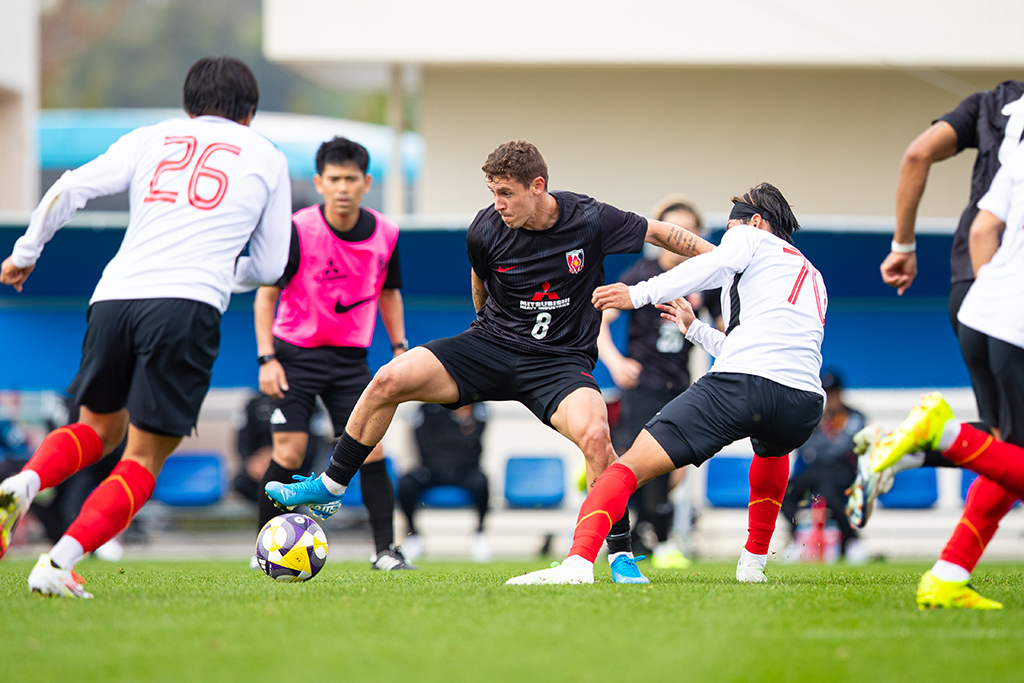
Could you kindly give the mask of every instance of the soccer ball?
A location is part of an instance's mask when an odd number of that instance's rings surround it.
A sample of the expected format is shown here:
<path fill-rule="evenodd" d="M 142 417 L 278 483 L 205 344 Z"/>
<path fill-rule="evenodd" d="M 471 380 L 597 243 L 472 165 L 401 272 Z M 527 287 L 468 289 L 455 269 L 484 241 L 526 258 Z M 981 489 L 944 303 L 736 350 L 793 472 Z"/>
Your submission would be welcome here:
<path fill-rule="evenodd" d="M 294 582 L 307 581 L 317 574 L 326 562 L 328 546 L 325 534 L 319 525 L 309 517 L 296 513 L 288 513 L 273 518 L 263 527 L 258 536 L 256 546 L 256 555 L 261 569 L 271 578 L 283 582 Z"/>

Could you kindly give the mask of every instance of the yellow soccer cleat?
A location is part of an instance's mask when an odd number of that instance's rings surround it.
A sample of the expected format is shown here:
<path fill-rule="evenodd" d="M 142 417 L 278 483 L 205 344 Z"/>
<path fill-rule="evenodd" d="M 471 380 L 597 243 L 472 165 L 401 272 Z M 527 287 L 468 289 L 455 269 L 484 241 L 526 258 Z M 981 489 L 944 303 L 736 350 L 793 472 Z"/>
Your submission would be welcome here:
<path fill-rule="evenodd" d="M 879 472 L 890 467 L 900 460 L 906 454 L 935 449 L 947 421 L 954 419 L 952 410 L 939 392 L 933 392 L 922 397 L 921 403 L 912 409 L 909 416 L 891 433 L 883 437 L 871 451 L 872 460 L 871 465 L 873 472 Z"/>
<path fill-rule="evenodd" d="M 983 597 L 969 585 L 967 581 L 961 582 L 944 581 L 936 577 L 931 571 L 927 571 L 922 577 L 917 590 L 916 601 L 919 609 L 932 608 L 943 608 L 993 610 L 1003 609 L 1002 603 Z"/>
<path fill-rule="evenodd" d="M 670 543 L 659 544 L 652 552 L 651 566 L 656 569 L 687 569 L 692 565 L 692 561 L 687 558 L 679 549 Z"/>

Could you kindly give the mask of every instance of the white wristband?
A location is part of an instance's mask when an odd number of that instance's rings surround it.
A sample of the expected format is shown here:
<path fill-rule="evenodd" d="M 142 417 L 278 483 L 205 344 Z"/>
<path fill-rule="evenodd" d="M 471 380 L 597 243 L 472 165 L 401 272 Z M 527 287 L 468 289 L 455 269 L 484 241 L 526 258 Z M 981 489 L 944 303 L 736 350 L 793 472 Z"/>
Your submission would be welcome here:
<path fill-rule="evenodd" d="M 900 253 L 904 254 L 908 253 L 912 253 L 916 251 L 916 240 L 909 244 L 903 244 L 893 240 L 891 243 L 891 252 Z"/>

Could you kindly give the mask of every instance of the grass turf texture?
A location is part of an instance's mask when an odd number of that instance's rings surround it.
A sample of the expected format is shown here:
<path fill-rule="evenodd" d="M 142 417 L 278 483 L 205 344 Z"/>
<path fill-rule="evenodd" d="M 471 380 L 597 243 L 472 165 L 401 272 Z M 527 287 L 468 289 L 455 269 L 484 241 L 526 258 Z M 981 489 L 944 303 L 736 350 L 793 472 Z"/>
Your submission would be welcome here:
<path fill-rule="evenodd" d="M 606 562 L 599 561 L 595 586 L 505 587 L 505 578 L 544 563 L 425 563 L 419 572 L 371 572 L 366 564 L 331 563 L 308 584 L 278 584 L 240 562 L 84 562 L 79 566 L 95 601 L 46 598 L 27 592 L 29 561 L 0 562 L 0 673 L 8 681 L 235 681 L 250 680 L 568 681 L 686 680 L 691 681 L 1020 681 L 1019 648 L 1024 639 L 1024 565 L 983 564 L 975 574 L 975 585 L 987 596 L 1005 602 L 1002 612 L 918 611 L 913 602 L 917 581 L 928 563 L 871 565 L 861 568 L 769 565 L 769 583 L 739 586 L 733 579 L 734 565 L 702 564 L 688 571 L 648 571 L 651 586 L 613 585 Z"/>

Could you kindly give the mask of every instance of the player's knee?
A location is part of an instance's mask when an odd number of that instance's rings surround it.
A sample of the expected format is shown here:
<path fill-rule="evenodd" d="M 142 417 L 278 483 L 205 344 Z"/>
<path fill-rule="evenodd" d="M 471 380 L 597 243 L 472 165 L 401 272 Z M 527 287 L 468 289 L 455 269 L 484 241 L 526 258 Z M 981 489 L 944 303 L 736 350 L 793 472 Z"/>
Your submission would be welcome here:
<path fill-rule="evenodd" d="M 612 448 L 609 430 L 607 424 L 596 424 L 587 427 L 580 435 L 577 443 L 587 459 L 595 463 L 608 464 L 607 461 L 614 458 L 614 452 Z"/>
<path fill-rule="evenodd" d="M 376 374 L 367 390 L 369 397 L 377 403 L 392 403 L 398 401 L 404 388 L 405 383 L 402 372 L 389 365 L 384 365 Z"/>
<path fill-rule="evenodd" d="M 280 447 L 274 449 L 273 458 L 281 467 L 291 470 L 296 470 L 300 468 L 304 460 L 304 453 L 300 453 L 297 449 L 286 447 Z"/>

